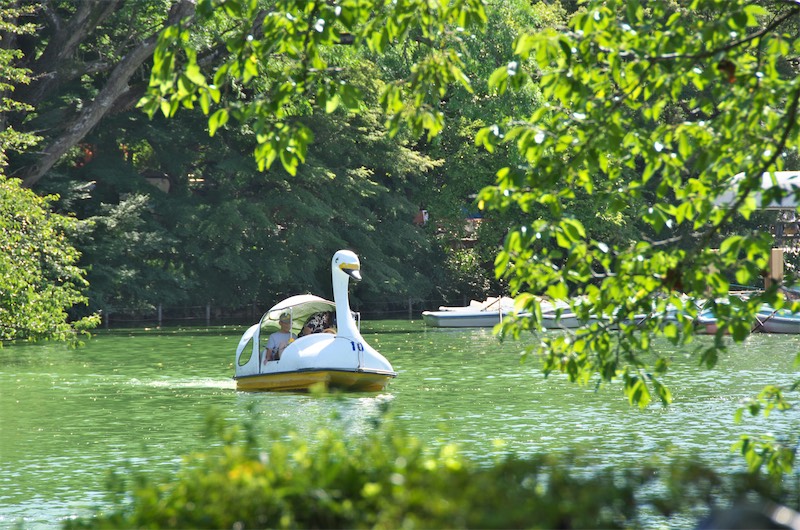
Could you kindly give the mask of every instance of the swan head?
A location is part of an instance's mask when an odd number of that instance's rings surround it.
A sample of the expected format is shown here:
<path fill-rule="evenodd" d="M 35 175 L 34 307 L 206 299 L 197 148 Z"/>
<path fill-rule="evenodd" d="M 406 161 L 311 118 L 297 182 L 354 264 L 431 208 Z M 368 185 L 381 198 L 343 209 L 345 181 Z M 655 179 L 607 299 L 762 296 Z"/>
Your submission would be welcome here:
<path fill-rule="evenodd" d="M 341 273 L 345 274 L 356 281 L 361 281 L 360 268 L 360 261 L 356 254 L 348 250 L 339 250 L 334 254 L 331 267 L 334 275 Z"/>

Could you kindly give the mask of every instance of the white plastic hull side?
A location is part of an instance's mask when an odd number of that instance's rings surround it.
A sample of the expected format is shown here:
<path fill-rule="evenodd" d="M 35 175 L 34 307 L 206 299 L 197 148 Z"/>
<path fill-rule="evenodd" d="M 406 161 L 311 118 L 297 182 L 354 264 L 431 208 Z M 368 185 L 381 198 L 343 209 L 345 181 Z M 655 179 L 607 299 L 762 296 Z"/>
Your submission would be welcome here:
<path fill-rule="evenodd" d="M 424 324 L 433 327 L 492 327 L 502 321 L 499 312 L 485 312 L 481 311 L 477 312 L 459 311 L 424 311 L 422 314 Z"/>

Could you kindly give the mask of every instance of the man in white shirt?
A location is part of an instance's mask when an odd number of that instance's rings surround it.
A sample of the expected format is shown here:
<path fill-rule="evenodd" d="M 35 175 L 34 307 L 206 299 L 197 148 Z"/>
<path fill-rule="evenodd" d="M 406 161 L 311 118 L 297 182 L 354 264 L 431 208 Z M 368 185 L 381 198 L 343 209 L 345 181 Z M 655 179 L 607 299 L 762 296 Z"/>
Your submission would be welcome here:
<path fill-rule="evenodd" d="M 291 332 L 291 316 L 287 313 L 283 313 L 279 318 L 280 331 L 272 333 L 268 340 L 265 351 L 264 362 L 270 361 L 279 360 L 282 352 L 290 342 L 297 338 L 295 334 Z"/>

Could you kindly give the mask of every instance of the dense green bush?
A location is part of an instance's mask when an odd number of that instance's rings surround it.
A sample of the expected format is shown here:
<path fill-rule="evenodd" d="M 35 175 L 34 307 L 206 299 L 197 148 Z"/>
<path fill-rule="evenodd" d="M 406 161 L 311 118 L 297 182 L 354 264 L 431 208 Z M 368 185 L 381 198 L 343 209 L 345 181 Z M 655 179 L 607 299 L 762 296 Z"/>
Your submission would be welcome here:
<path fill-rule="evenodd" d="M 82 224 L 73 217 L 55 214 L 49 208 L 54 196 L 41 197 L 22 187 L 17 179 L 7 179 L 0 168 L 0 341 L 64 340 L 75 344 L 101 321 L 97 314 L 78 319 L 70 319 L 70 311 L 88 302 L 85 293 L 88 286 L 84 271 L 77 266 L 79 254 L 71 242 L 74 235 L 82 229 Z"/>
<path fill-rule="evenodd" d="M 253 427 L 227 426 L 216 420 L 214 430 L 223 440 L 205 451 L 188 455 L 176 476 L 163 482 L 140 476 L 127 486 L 116 476 L 119 507 L 110 513 L 98 513 L 95 517 L 66 522 L 66 528 L 553 528 L 642 528 L 641 514 L 666 516 L 702 503 L 706 508 L 716 499 L 726 498 L 720 478 L 702 467 L 686 466 L 663 473 L 667 487 L 653 487 L 661 476 L 652 468 L 579 470 L 571 457 L 539 456 L 523 459 L 505 458 L 490 465 L 479 465 L 466 459 L 454 446 L 425 447 L 420 440 L 398 432 L 389 424 L 359 437 L 325 429 L 310 439 L 294 435 L 271 441 L 267 447 L 259 448 Z"/>

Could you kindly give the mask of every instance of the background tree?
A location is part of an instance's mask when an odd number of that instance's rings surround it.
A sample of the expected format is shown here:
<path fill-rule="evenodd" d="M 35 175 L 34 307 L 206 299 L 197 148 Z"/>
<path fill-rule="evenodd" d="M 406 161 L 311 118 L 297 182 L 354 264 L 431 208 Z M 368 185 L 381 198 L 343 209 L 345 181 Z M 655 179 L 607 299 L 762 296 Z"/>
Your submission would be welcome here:
<path fill-rule="evenodd" d="M 20 188 L 18 180 L 6 178 L 0 174 L 0 286 L 0 341 L 53 339 L 75 341 L 79 332 L 85 332 L 99 324 L 99 317 L 94 315 L 79 319 L 71 319 L 69 313 L 74 307 L 88 302 L 84 294 L 87 285 L 83 272 L 76 264 L 80 255 L 69 242 L 69 235 L 80 227 L 76 219 L 50 214 L 49 203 L 56 197 L 40 198 L 30 191 Z"/>
<path fill-rule="evenodd" d="M 519 212 L 504 214 L 478 211 L 475 199 L 477 191 L 493 182 L 498 167 L 520 163 L 514 148 L 505 148 L 489 153 L 475 144 L 475 137 L 481 129 L 514 112 L 529 113 L 541 103 L 541 97 L 536 88 L 531 85 L 519 91 L 496 95 L 488 88 L 488 79 L 498 64 L 508 64 L 513 58 L 513 41 L 520 33 L 564 22 L 564 14 L 557 3 L 552 4 L 511 1 L 488 6 L 486 27 L 482 33 L 464 36 L 458 33 L 446 43 L 459 51 L 471 89 L 458 85 L 449 86 L 440 104 L 445 119 L 441 132 L 431 139 L 419 138 L 418 149 L 443 162 L 440 167 L 426 175 L 426 185 L 417 197 L 420 205 L 429 211 L 431 221 L 427 229 L 441 250 L 448 272 L 437 285 L 442 298 L 454 300 L 483 299 L 505 293 L 508 288 L 492 274 L 494 259 L 507 230 Z M 408 39 L 385 51 L 380 61 L 391 69 L 392 77 L 402 79 L 410 75 L 415 63 L 428 53 L 427 44 Z"/>
<path fill-rule="evenodd" d="M 379 273 L 366 279 L 358 291 L 364 302 L 385 308 L 406 300 L 453 295 L 461 282 L 485 286 L 487 258 L 448 257 L 449 244 L 437 249 L 431 243 L 438 235 L 412 226 L 420 196 L 430 192 L 430 175 L 439 164 L 436 153 L 426 153 L 413 135 L 403 133 L 389 142 L 380 109 L 382 95 L 408 85 L 408 70 L 395 74 L 383 57 L 354 46 L 330 45 L 320 58 L 331 63 L 329 84 L 346 89 L 330 98 L 315 88 L 311 98 L 293 97 L 285 109 L 300 128 L 329 138 L 308 150 L 307 168 L 287 185 L 287 172 L 277 167 L 263 175 L 249 156 L 259 141 L 258 123 L 239 128 L 215 122 L 213 139 L 199 133 L 208 123 L 186 113 L 173 120 L 144 121 L 132 105 L 145 86 L 151 64 L 144 62 L 126 82 L 118 66 L 153 35 L 153 29 L 193 9 L 164 2 L 56 2 L 35 7 L 25 18 L 38 27 L 37 38 L 14 39 L 23 63 L 33 68 L 35 82 L 23 91 L 29 110 L 5 114 L 10 123 L 45 133 L 44 149 L 12 157 L 10 170 L 42 194 L 58 194 L 57 210 L 91 220 L 92 230 L 81 237 L 82 265 L 89 270 L 91 309 L 150 311 L 157 305 L 240 304 L 246 301 L 269 301 L 291 290 L 328 290 L 326 248 L 341 243 L 360 249 L 365 263 L 372 262 Z M 231 61 L 226 48 L 234 36 L 262 26 L 265 14 L 282 4 L 261 2 L 246 23 L 207 11 L 208 4 L 200 2 L 201 17 L 185 17 L 197 63 L 206 71 Z M 277 88 L 288 64 L 283 53 L 264 54 L 261 75 L 220 85 L 220 105 L 246 116 L 249 107 L 264 101 L 261 94 Z M 105 87 L 125 87 L 107 111 L 97 112 L 96 102 Z M 50 144 L 70 147 L 54 164 Z M 409 25 L 391 23 L 386 30 L 399 34 Z M 433 285 L 455 286 L 437 294 Z M 80 135 L 70 125 L 73 119 L 80 121 Z M 458 22 L 458 11 L 449 10 L 447 17 Z M 391 13 L 380 12 L 377 18 L 387 20 Z M 467 276 L 462 277 L 463 263 L 469 263 Z M 429 119 L 439 120 L 437 112 L 428 112 Z M 420 258 L 409 265 L 408 254 Z M 314 248 L 313 254 L 293 249 Z M 385 49 L 389 41 L 374 44 Z"/>
<path fill-rule="evenodd" d="M 0 9 L 0 81 L 0 173 L 5 173 L 5 169 L 8 164 L 8 154 L 12 152 L 21 152 L 34 145 L 40 138 L 33 133 L 15 129 L 9 121 L 9 114 L 28 111 L 33 108 L 21 101 L 13 95 L 16 88 L 31 83 L 30 71 L 17 65 L 17 61 L 22 56 L 22 52 L 14 47 L 13 43 L 19 36 L 35 32 L 35 27 L 31 24 L 18 23 L 19 19 L 33 12 L 33 6 L 22 7 L 7 5 L 2 5 Z"/>
<path fill-rule="evenodd" d="M 388 140 L 377 107 L 376 66 L 363 60 L 353 82 L 372 102 L 359 115 L 315 113 L 311 108 L 304 120 L 320 140 L 309 150 L 307 162 L 293 178 L 278 167 L 265 174 L 258 171 L 252 156 L 256 141 L 250 128 L 223 127 L 212 138 L 196 132 L 206 123 L 199 114 L 185 113 L 172 120 L 150 120 L 136 111 L 110 117 L 86 138 L 93 151 L 91 157 L 63 167 L 65 185 L 92 188 L 82 199 L 77 194 L 63 206 L 94 222 L 97 229 L 83 241 L 87 266 L 93 264 L 89 277 L 96 307 L 146 310 L 159 303 L 178 305 L 204 304 L 208 302 L 230 306 L 271 301 L 288 294 L 307 291 L 330 295 L 330 256 L 342 246 L 354 248 L 372 268 L 356 294 L 365 302 L 386 304 L 386 298 L 405 301 L 410 291 L 419 297 L 433 288 L 424 267 L 431 248 L 423 234 L 412 222 L 416 209 L 408 198 L 418 192 L 418 179 L 436 163 L 413 150 L 399 138 Z M 420 258 L 416 262 L 403 259 L 410 254 Z"/>
<path fill-rule="evenodd" d="M 140 92 L 129 84 L 145 62 L 151 57 L 161 24 L 172 24 L 193 14 L 194 1 L 185 0 L 174 3 L 162 0 L 131 1 L 119 0 L 88 0 L 80 2 L 61 1 L 42 3 L 22 21 L 38 25 L 35 35 L 21 36 L 11 45 L 22 52 L 20 66 L 30 69 L 32 82 L 21 97 L 21 101 L 37 111 L 9 116 L 10 122 L 30 129 L 43 131 L 43 144 L 36 156 L 23 158 L 15 162 L 11 175 L 21 179 L 26 187 L 34 185 L 66 154 L 73 148 L 109 113 L 129 106 L 138 99 Z"/>
<path fill-rule="evenodd" d="M 297 172 L 317 131 L 305 117 L 310 113 L 318 120 L 321 113 L 337 112 L 337 119 L 342 120 L 342 109 L 365 115 L 377 107 L 398 109 L 388 124 L 390 135 L 398 134 L 402 123 L 409 127 L 403 134 L 415 139 L 422 130 L 440 131 L 447 113 L 463 113 L 463 119 L 448 129 L 449 136 L 405 145 L 451 167 L 432 170 L 429 163 L 419 163 L 418 182 L 395 194 L 395 199 L 406 211 L 411 201 L 432 211 L 434 221 L 426 228 L 429 240 L 439 240 L 437 256 L 427 274 L 393 274 L 382 285 L 389 290 L 382 296 L 398 294 L 398 286 L 415 298 L 425 298 L 433 285 L 439 286 L 439 296 L 482 296 L 502 289 L 486 275 L 500 239 L 495 233 L 486 248 L 461 249 L 467 208 L 476 190 L 489 183 L 488 162 L 476 148 L 462 153 L 464 142 L 489 121 L 479 117 L 491 115 L 485 81 L 476 95 L 464 72 L 464 64 L 485 67 L 498 62 L 497 53 L 512 41 L 514 32 L 536 18 L 527 4 L 518 1 L 513 8 L 498 8 L 494 20 L 495 38 L 486 42 L 462 32 L 457 25 L 486 18 L 480 3 L 462 2 L 432 10 L 418 2 L 397 3 L 374 10 L 363 4 L 344 2 L 335 9 L 323 2 L 276 2 L 267 16 L 260 5 L 231 2 L 224 11 L 214 12 L 214 2 L 202 2 L 193 23 L 217 27 L 233 54 L 209 70 L 200 58 L 210 41 L 190 37 L 188 25 L 165 32 L 155 59 L 150 93 L 141 101 L 147 112 L 174 115 L 178 108 L 200 106 L 209 116 L 209 131 L 215 135 L 233 119 L 253 129 L 258 143 L 254 153 L 261 169 L 271 168 L 276 159 L 289 174 Z M 398 257 L 420 253 L 419 241 L 407 247 L 396 244 L 380 263 L 398 262 Z M 380 87 L 371 88 L 351 82 L 359 70 L 382 80 Z M 506 97 L 505 105 L 530 104 L 527 95 Z M 389 167 L 383 172 L 393 181 L 407 169 Z M 410 227 L 395 223 L 393 238 Z M 359 241 L 383 244 L 387 239 L 373 237 Z M 402 213 L 411 220 L 414 212 Z M 458 80 L 457 89 L 448 86 Z M 245 97 L 231 98 L 235 92 Z"/>
<path fill-rule="evenodd" d="M 76 305 L 86 303 L 84 273 L 76 265 L 79 255 L 69 241 L 69 235 L 80 227 L 76 219 L 50 214 L 49 205 L 56 197 L 41 198 L 27 190 L 21 189 L 17 180 L 6 178 L 7 152 L 24 150 L 35 144 L 37 138 L 33 134 L 17 131 L 4 120 L 8 113 L 28 110 L 27 106 L 13 98 L 13 87 L 30 82 L 30 72 L 14 64 L 21 54 L 8 44 L 12 37 L 32 32 L 33 26 L 17 23 L 18 19 L 31 12 L 31 8 L 2 5 L 0 9 L 0 92 L 0 121 L 3 125 L 0 135 L 0 341 L 53 339 L 64 340 L 77 340 L 77 332 L 84 332 L 98 324 L 96 315 L 70 322 L 68 311 Z"/>

